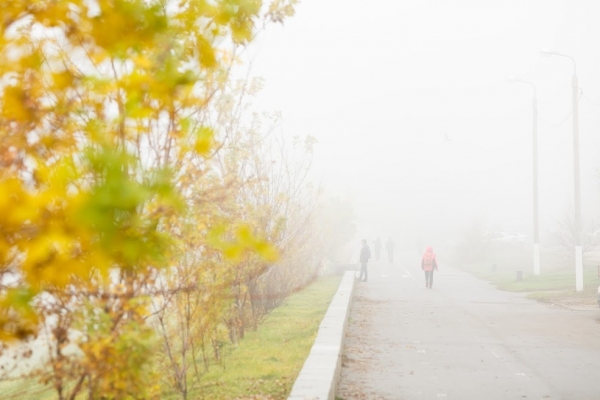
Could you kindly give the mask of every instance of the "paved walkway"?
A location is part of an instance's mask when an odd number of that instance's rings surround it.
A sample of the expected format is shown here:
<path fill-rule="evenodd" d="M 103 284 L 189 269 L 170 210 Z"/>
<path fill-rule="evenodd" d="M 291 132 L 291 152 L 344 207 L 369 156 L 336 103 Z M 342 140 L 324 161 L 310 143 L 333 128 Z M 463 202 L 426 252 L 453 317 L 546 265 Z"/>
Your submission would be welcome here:
<path fill-rule="evenodd" d="M 442 265 L 431 290 L 425 288 L 424 279 L 417 260 L 410 267 L 402 264 L 371 266 L 369 283 L 359 283 L 356 290 L 344 352 L 342 374 L 337 396 L 344 400 L 365 399 L 600 399 L 600 310 L 586 311 L 570 311 L 535 302 L 520 294 L 498 291 L 492 286 L 460 271 Z"/>

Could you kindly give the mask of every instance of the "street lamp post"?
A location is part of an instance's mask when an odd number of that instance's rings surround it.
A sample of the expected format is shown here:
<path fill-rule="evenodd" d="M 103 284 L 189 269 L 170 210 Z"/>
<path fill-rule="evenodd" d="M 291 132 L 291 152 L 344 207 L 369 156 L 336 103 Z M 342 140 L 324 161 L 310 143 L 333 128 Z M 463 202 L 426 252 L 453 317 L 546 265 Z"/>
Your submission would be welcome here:
<path fill-rule="evenodd" d="M 547 56 L 556 56 L 568 58 L 573 62 L 572 91 L 573 123 L 573 151 L 574 173 L 574 228 L 575 250 L 575 264 L 576 286 L 576 291 L 583 291 L 583 258 L 582 239 L 581 216 L 580 173 L 579 148 L 579 112 L 578 108 L 579 92 L 578 81 L 576 71 L 576 62 L 572 57 L 558 52 L 550 51 L 541 51 L 541 54 Z"/>
<path fill-rule="evenodd" d="M 534 275 L 540 275 L 540 251 L 539 228 L 539 215 L 538 176 L 538 143 L 537 120 L 538 111 L 537 104 L 537 93 L 535 85 L 531 82 L 515 78 L 509 78 L 509 81 L 528 84 L 533 88 L 532 109 L 532 129 L 533 175 L 533 249 L 534 271 Z"/>

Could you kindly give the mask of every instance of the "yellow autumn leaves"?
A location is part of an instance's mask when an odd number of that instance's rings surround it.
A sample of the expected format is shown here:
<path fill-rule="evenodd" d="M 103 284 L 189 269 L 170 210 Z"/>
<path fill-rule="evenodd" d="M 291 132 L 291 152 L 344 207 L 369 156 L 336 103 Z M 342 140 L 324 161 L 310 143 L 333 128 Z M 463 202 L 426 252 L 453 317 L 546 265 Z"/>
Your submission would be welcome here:
<path fill-rule="evenodd" d="M 13 0 L 0 3 L 0 342 L 36 336 L 45 325 L 49 342 L 58 346 L 42 379 L 53 386 L 61 398 L 73 398 L 86 389 L 89 397 L 126 398 L 148 386 L 152 379 L 152 330 L 148 328 L 150 298 L 166 301 L 182 287 L 198 292 L 207 302 L 203 318 L 206 331 L 217 336 L 227 329 L 234 329 L 249 312 L 246 304 L 233 312 L 226 299 L 248 293 L 262 271 L 280 256 L 272 241 L 278 237 L 267 225 L 254 224 L 253 200 L 239 188 L 249 179 L 241 169 L 240 152 L 217 156 L 223 146 L 233 147 L 221 121 L 234 116 L 213 105 L 228 86 L 236 48 L 251 42 L 259 25 L 291 15 L 295 1 L 277 1 L 268 5 L 258 0 Z M 193 270 L 194 285 L 178 281 L 163 294 L 161 282 L 180 279 L 175 270 L 183 265 Z M 68 342 L 78 347 L 78 358 L 60 352 Z"/>
<path fill-rule="evenodd" d="M 241 224 L 233 230 L 233 238 L 228 240 L 224 238 L 226 235 L 226 228 L 222 226 L 215 227 L 211 231 L 208 238 L 208 243 L 217 249 L 221 250 L 226 257 L 234 262 L 239 262 L 245 252 L 250 252 L 258 254 L 264 260 L 271 263 L 277 261 L 278 257 L 278 253 L 276 249 L 265 240 L 257 238 L 253 233 L 252 228 L 246 224 Z"/>

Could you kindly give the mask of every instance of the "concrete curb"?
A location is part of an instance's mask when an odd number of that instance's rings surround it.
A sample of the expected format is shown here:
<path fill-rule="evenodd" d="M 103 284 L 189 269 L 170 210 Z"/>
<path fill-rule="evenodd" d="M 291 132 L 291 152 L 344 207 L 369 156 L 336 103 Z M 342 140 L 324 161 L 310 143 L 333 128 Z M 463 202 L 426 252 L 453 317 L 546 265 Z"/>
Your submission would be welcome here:
<path fill-rule="evenodd" d="M 309 354 L 291 390 L 288 400 L 334 400 L 337 386 L 340 377 L 342 353 L 355 282 L 355 271 L 347 271 L 344 275 L 340 284 L 319 327 L 317 336 Z"/>

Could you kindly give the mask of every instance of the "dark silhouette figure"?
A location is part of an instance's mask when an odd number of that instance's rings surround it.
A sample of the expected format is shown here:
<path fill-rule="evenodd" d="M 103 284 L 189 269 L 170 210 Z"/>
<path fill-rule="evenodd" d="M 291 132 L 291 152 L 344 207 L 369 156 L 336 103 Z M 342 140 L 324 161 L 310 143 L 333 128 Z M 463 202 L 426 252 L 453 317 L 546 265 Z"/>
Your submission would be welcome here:
<path fill-rule="evenodd" d="M 362 247 L 360 255 L 360 260 L 361 268 L 359 278 L 360 281 L 367 282 L 368 277 L 367 264 L 371 256 L 371 252 L 366 240 L 364 238 L 362 241 Z M 364 278 L 363 280 L 363 276 L 364 274 Z"/>
<path fill-rule="evenodd" d="M 425 274 L 426 288 L 432 289 L 434 270 L 438 270 L 438 266 L 437 264 L 436 257 L 431 246 L 428 246 L 425 251 L 422 258 L 422 264 L 421 266 Z"/>
<path fill-rule="evenodd" d="M 381 250 L 382 246 L 382 242 L 380 238 L 378 236 L 375 242 L 374 241 L 374 246 L 375 260 L 379 262 Z"/>
<path fill-rule="evenodd" d="M 394 243 L 391 238 L 392 237 L 389 237 L 386 243 L 386 247 L 388 255 L 388 259 L 389 263 L 393 263 L 394 247 Z"/>

